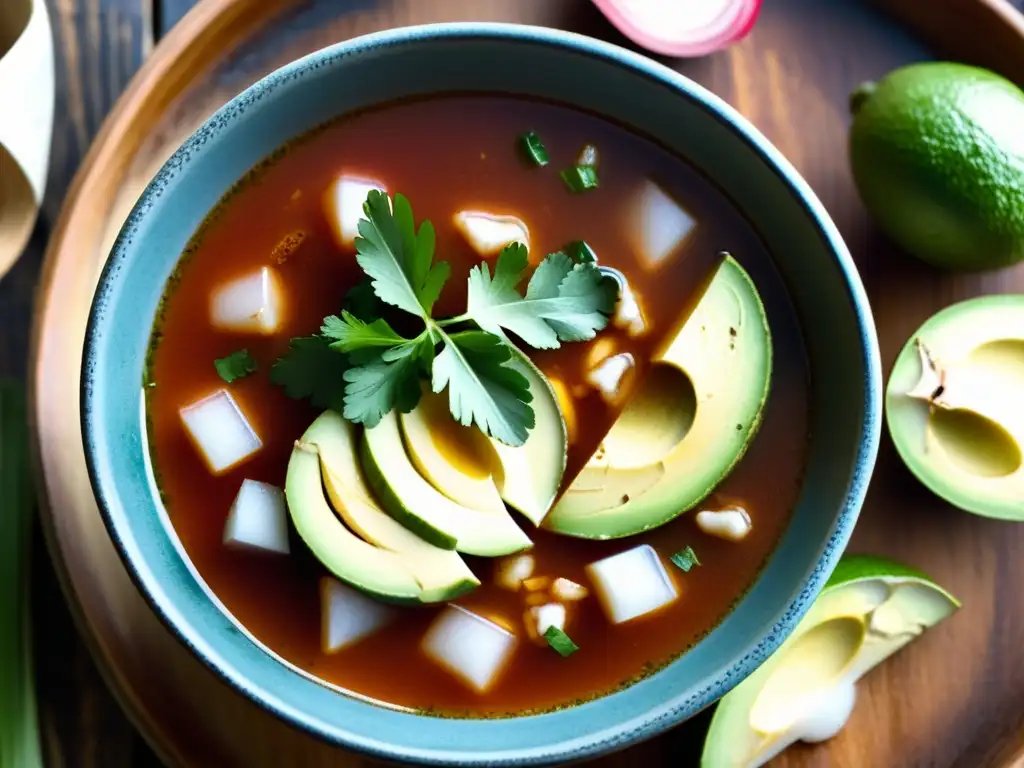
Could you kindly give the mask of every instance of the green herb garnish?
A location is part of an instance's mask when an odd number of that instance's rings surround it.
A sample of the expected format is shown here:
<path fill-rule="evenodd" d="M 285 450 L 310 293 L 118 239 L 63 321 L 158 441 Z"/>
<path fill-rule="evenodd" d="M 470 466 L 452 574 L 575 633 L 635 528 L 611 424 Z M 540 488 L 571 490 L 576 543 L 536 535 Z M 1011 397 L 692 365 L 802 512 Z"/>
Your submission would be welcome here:
<path fill-rule="evenodd" d="M 549 155 L 544 145 L 537 134 L 532 131 L 522 134 L 519 138 L 519 143 L 522 150 L 527 159 L 535 165 L 541 167 L 546 166 L 549 162 Z"/>
<path fill-rule="evenodd" d="M 564 248 L 565 252 L 577 263 L 586 264 L 598 264 L 597 254 L 586 241 L 580 240 L 569 242 Z"/>
<path fill-rule="evenodd" d="M 464 426 L 474 424 L 484 433 L 510 446 L 522 445 L 535 424 L 528 382 L 514 364 L 518 351 L 504 333 L 510 331 L 535 348 L 554 348 L 561 342 L 590 339 L 607 324 L 616 297 L 594 264 L 576 264 L 562 252 L 548 256 L 532 274 L 524 297 L 516 289 L 528 267 L 526 248 L 517 242 L 507 247 L 498 258 L 493 279 L 486 263 L 470 270 L 468 312 L 455 317 L 434 319 L 431 312 L 451 272 L 448 263 L 434 260 L 435 238 L 433 226 L 426 220 L 417 231 L 408 199 L 398 193 L 390 205 L 387 195 L 374 189 L 367 197 L 356 243 L 357 261 L 369 279 L 350 291 L 342 313 L 324 318 L 320 336 L 294 340 L 288 354 L 276 364 L 271 376 L 291 397 L 312 399 L 315 405 L 338 408 L 348 420 L 373 427 L 394 408 L 407 413 L 417 406 L 426 378 L 435 394 L 447 390 L 452 416 Z M 411 315 L 422 330 L 404 335 L 394 328 L 406 329 Z M 371 288 L 377 304 L 371 301 L 365 285 Z"/>
<path fill-rule="evenodd" d="M 686 546 L 684 549 L 674 554 L 670 558 L 671 562 L 685 572 L 689 572 L 693 566 L 700 566 L 701 564 L 694 551 L 690 546 Z"/>
<path fill-rule="evenodd" d="M 597 188 L 599 185 L 598 175 L 595 167 L 587 165 L 574 165 L 569 168 L 562 170 L 560 174 L 567 188 L 574 193 L 581 193 L 587 190 Z"/>
<path fill-rule="evenodd" d="M 580 649 L 569 636 L 561 629 L 556 626 L 550 626 L 544 633 L 544 637 L 550 646 L 563 657 L 568 657 Z"/>
<path fill-rule="evenodd" d="M 230 384 L 239 379 L 254 373 L 257 369 L 257 364 L 248 351 L 244 349 L 232 353 L 226 357 L 214 360 L 214 365 L 219 375 L 226 383 Z"/>

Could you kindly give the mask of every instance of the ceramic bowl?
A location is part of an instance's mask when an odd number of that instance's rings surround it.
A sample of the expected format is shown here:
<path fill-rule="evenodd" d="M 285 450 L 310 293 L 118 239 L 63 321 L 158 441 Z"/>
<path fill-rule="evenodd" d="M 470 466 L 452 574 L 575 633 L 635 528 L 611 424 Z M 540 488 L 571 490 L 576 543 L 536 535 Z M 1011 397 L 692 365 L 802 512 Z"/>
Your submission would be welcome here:
<path fill-rule="evenodd" d="M 671 70 L 624 49 L 570 33 L 522 26 L 469 23 L 403 28 L 350 40 L 293 62 L 255 84 L 214 114 L 169 160 L 142 195 L 118 237 L 101 278 L 88 327 L 82 385 L 83 434 L 92 483 L 110 535 L 142 593 L 179 639 L 238 691 L 290 723 L 332 743 L 388 759 L 450 765 L 526 765 L 561 762 L 594 756 L 658 734 L 711 704 L 756 668 L 785 638 L 815 598 L 841 554 L 856 521 L 876 455 L 880 424 L 880 365 L 871 314 L 856 268 L 826 210 L 794 169 L 760 133 L 718 97 Z M 294 669 L 264 648 L 224 610 L 185 556 L 153 484 L 139 402 L 151 321 L 184 244 L 224 192 L 251 167 L 288 140 L 340 114 L 406 96 L 448 91 L 511 92 L 547 98 L 612 117 L 650 136 L 688 160 L 724 189 L 765 240 L 788 287 L 807 338 L 813 390 L 810 460 L 797 509 L 774 554 L 751 589 L 721 624 L 686 654 L 658 672 L 614 694 L 553 713 L 506 719 L 444 719 L 387 709 L 341 693 Z"/>

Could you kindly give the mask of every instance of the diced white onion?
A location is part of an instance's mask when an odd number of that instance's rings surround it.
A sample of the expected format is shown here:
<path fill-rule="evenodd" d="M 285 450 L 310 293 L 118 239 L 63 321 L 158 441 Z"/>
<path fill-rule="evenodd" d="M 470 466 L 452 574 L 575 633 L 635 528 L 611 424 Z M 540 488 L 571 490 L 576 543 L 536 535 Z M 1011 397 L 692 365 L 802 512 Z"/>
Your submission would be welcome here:
<path fill-rule="evenodd" d="M 567 611 L 565 606 L 559 603 L 553 603 L 549 602 L 541 605 L 532 607 L 527 610 L 524 619 L 528 633 L 533 640 L 542 641 L 545 633 L 552 627 L 556 627 L 560 630 L 565 631 L 567 620 Z"/>
<path fill-rule="evenodd" d="M 531 576 L 535 567 L 535 561 L 533 556 L 529 554 L 524 554 L 503 558 L 496 563 L 496 582 L 500 587 L 514 591 L 520 588 L 523 581 Z"/>
<path fill-rule="evenodd" d="M 322 650 L 329 655 L 352 645 L 378 631 L 398 617 L 398 611 L 393 607 L 377 601 L 332 577 L 323 577 L 320 584 L 321 594 Z"/>
<path fill-rule="evenodd" d="M 290 552 L 286 504 L 283 492 L 279 487 L 245 478 L 229 512 L 224 529 L 223 540 L 225 545 L 233 548 L 252 549 L 286 554 Z"/>
<path fill-rule="evenodd" d="M 579 601 L 588 597 L 589 593 L 586 587 L 563 577 L 558 577 L 552 585 L 551 593 L 556 599 L 567 602 Z"/>
<path fill-rule="evenodd" d="M 225 389 L 221 389 L 208 396 L 181 409 L 179 415 L 187 431 L 213 473 L 219 474 L 235 466 L 261 449 L 263 443 L 231 394 Z"/>
<path fill-rule="evenodd" d="M 268 266 L 252 272 L 218 287 L 211 296 L 210 307 L 210 322 L 216 328 L 228 331 L 269 335 L 278 331 L 282 325 L 284 313 L 284 292 L 276 271 Z"/>
<path fill-rule="evenodd" d="M 647 325 L 641 308 L 634 292 L 628 282 L 621 287 L 613 318 L 613 324 L 617 327 L 624 329 L 632 337 L 642 336 L 647 330 Z"/>
<path fill-rule="evenodd" d="M 657 269 L 678 250 L 696 225 L 696 220 L 658 185 L 648 180 L 637 195 L 630 225 L 635 250 L 648 269 Z"/>
<path fill-rule="evenodd" d="M 678 598 L 677 588 L 656 551 L 649 545 L 640 545 L 623 552 L 595 562 L 587 566 L 587 571 L 606 615 L 612 623 L 623 623 L 655 611 L 669 604 Z"/>
<path fill-rule="evenodd" d="M 619 353 L 606 358 L 587 371 L 585 378 L 588 383 L 600 392 L 603 398 L 610 403 L 616 402 L 623 393 L 623 383 L 627 376 L 635 368 L 635 360 L 631 353 Z"/>
<path fill-rule="evenodd" d="M 365 217 L 363 207 L 371 190 L 387 191 L 385 186 L 379 182 L 364 178 L 342 174 L 328 188 L 325 199 L 325 208 L 328 220 L 337 243 L 343 247 L 352 247 L 358 232 L 359 221 Z"/>
<path fill-rule="evenodd" d="M 703 532 L 716 537 L 732 541 L 739 541 L 746 537 L 752 529 L 752 523 L 749 514 L 743 508 L 735 507 L 717 511 L 703 510 L 696 515 L 696 523 Z"/>
<path fill-rule="evenodd" d="M 511 659 L 518 642 L 517 637 L 513 633 L 493 622 L 458 606 L 448 605 L 431 626 L 423 640 L 423 649 L 427 657 L 439 664 L 467 685 L 479 693 L 485 693 L 495 684 Z"/>
<path fill-rule="evenodd" d="M 520 242 L 529 249 L 529 230 L 526 224 L 516 216 L 506 215 L 495 215 L 479 211 L 465 210 L 456 213 L 453 220 L 456 227 L 478 254 L 485 257 L 495 255 L 512 242 Z"/>

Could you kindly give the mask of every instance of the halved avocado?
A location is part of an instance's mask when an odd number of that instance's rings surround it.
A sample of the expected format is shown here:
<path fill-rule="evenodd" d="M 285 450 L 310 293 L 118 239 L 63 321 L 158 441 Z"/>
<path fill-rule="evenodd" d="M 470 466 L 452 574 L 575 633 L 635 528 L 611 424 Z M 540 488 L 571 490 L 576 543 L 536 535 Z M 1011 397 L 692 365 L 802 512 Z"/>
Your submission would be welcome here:
<path fill-rule="evenodd" d="M 500 511 L 476 509 L 460 505 L 439 491 L 419 474 L 405 450 L 397 415 L 392 411 L 384 417 L 378 425 L 365 431 L 360 448 L 360 458 L 366 480 L 386 512 L 414 533 L 439 547 L 454 549 L 467 554 L 486 556 L 500 556 L 529 548 L 533 544 L 503 507 Z"/>
<path fill-rule="evenodd" d="M 933 492 L 961 509 L 988 517 L 1024 521 L 1024 365 L 1024 295 L 1000 295 L 973 299 L 952 305 L 929 318 L 905 346 L 895 364 L 887 386 L 886 409 L 888 427 L 899 454 L 910 470 Z"/>
<path fill-rule="evenodd" d="M 452 600 L 480 585 L 479 581 L 456 551 L 435 547 L 417 536 L 380 509 L 360 471 L 357 449 L 357 428 L 334 411 L 327 411 L 315 422 L 310 443 L 318 449 L 324 487 L 333 508 L 351 530 L 370 543 L 401 555 L 415 575 L 423 590 L 420 602 L 438 602 Z"/>
<path fill-rule="evenodd" d="M 371 595 L 390 602 L 415 603 L 447 601 L 463 593 L 473 585 L 454 568 L 449 576 L 449 583 L 431 571 L 435 564 L 431 558 L 424 559 L 370 544 L 353 533 L 343 524 L 325 498 L 318 444 L 322 441 L 329 442 L 336 429 L 332 418 L 320 418 L 313 423 L 293 449 L 287 471 L 285 493 L 291 518 L 299 535 L 317 559 L 340 580 Z"/>
<path fill-rule="evenodd" d="M 505 502 L 536 525 L 540 525 L 551 509 L 562 483 L 566 466 L 568 441 L 566 424 L 553 386 L 540 370 L 523 354 L 517 350 L 511 365 L 527 378 L 532 396 L 531 404 L 535 414 L 535 426 L 523 446 L 512 447 L 492 439 L 491 443 L 495 449 L 502 471 L 496 478 L 500 495 Z"/>
<path fill-rule="evenodd" d="M 608 539 L 632 535 L 664 524 L 701 502 L 738 463 L 760 426 L 763 408 L 769 394 L 772 365 L 772 344 L 767 318 L 756 288 L 745 270 L 730 256 L 724 254 L 691 316 L 657 359 L 604 440 L 603 447 L 591 459 L 549 514 L 544 526 L 560 533 L 587 538 Z"/>
<path fill-rule="evenodd" d="M 823 741 L 835 735 L 845 723 L 855 703 L 855 683 L 865 673 L 960 608 L 958 601 L 926 576 L 913 568 L 877 557 L 845 555 L 810 610 L 779 649 L 751 675 L 722 698 L 715 712 L 706 739 L 700 767 L 705 768 L 753 768 L 761 766 L 796 741 Z"/>
<path fill-rule="evenodd" d="M 446 395 L 435 394 L 426 387 L 419 403 L 410 413 L 404 413 L 399 416 L 406 450 L 418 472 L 438 490 L 458 504 L 493 512 L 503 512 L 505 508 L 495 482 L 495 470 L 500 471 L 496 452 L 487 436 L 477 428 L 463 426 L 452 418 Z"/>

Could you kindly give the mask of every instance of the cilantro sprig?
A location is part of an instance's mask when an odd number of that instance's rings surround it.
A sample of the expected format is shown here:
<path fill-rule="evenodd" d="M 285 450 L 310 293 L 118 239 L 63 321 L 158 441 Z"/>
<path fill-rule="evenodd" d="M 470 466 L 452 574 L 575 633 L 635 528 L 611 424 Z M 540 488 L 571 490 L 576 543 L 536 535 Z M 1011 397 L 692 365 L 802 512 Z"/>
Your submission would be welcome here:
<path fill-rule="evenodd" d="M 530 346 L 542 349 L 557 348 L 561 342 L 588 340 L 606 326 L 616 300 L 616 290 L 593 263 L 578 263 L 562 252 L 547 256 L 530 276 L 524 296 L 518 289 L 528 271 L 528 253 L 521 243 L 512 243 L 501 252 L 492 277 L 487 263 L 474 267 L 469 274 L 467 312 L 452 318 L 433 318 L 433 308 L 452 272 L 449 263 L 435 260 L 435 231 L 429 220 L 416 227 L 410 202 L 400 193 L 391 198 L 375 189 L 367 197 L 356 243 L 357 261 L 367 278 L 348 292 L 342 312 L 324 318 L 319 335 L 292 340 L 288 354 L 275 364 L 271 377 L 293 398 L 309 398 L 315 406 L 336 408 L 349 420 L 372 428 L 390 411 L 409 412 L 417 406 L 426 381 L 435 393 L 447 392 L 451 415 L 464 426 L 475 425 L 486 434 L 511 446 L 523 445 L 535 423 L 528 381 L 521 371 L 518 351 L 507 334 L 512 333 Z"/>

